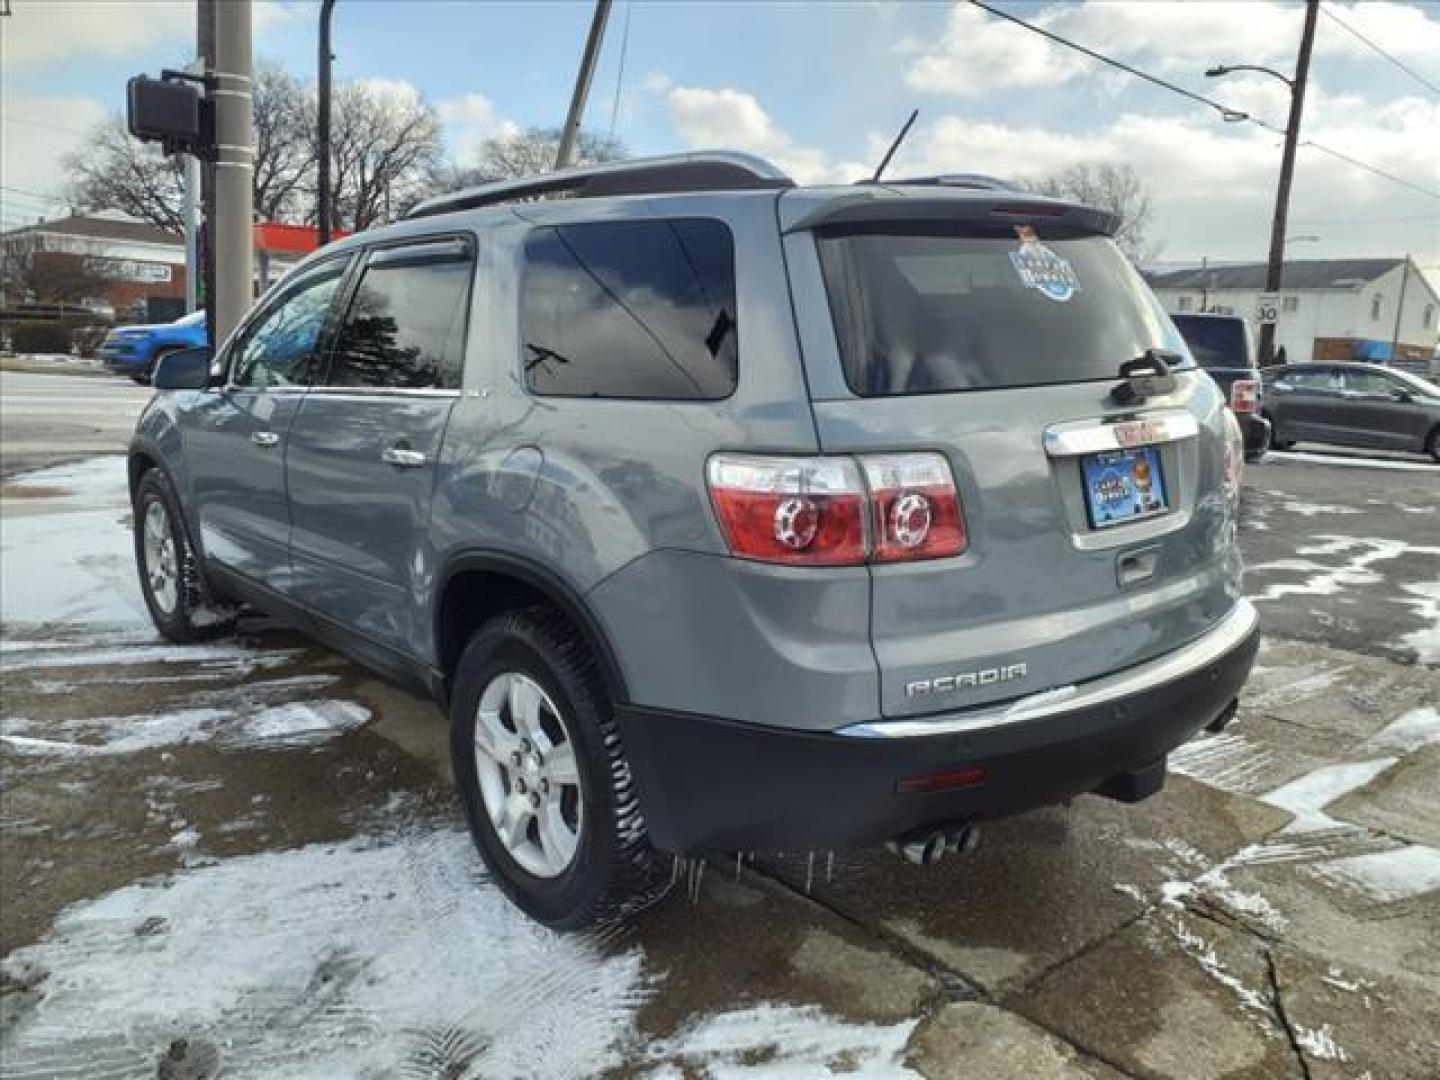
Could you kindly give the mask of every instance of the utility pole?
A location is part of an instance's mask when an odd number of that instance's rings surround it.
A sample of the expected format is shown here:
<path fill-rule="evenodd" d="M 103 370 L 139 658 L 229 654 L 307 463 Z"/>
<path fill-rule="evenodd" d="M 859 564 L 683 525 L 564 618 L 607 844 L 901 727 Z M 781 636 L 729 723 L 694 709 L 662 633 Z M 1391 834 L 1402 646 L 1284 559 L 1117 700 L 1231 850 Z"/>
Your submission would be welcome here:
<path fill-rule="evenodd" d="M 200 182 L 200 224 L 196 241 L 198 252 L 197 264 L 202 291 L 198 299 L 206 314 L 207 339 L 213 352 L 221 342 L 216 330 L 214 258 L 213 248 L 215 204 L 215 167 L 212 161 L 199 162 Z M 197 46 L 202 73 L 208 75 L 216 69 L 216 54 L 215 0 L 200 0 L 197 4 Z"/>
<path fill-rule="evenodd" d="M 331 48 L 331 23 L 335 0 L 322 0 L 320 12 L 318 51 L 317 136 L 317 161 L 318 169 L 317 192 L 317 221 L 318 243 L 322 246 L 330 242 L 333 226 L 330 170 L 331 160 L 331 70 L 334 57 Z"/>
<path fill-rule="evenodd" d="M 1282 285 L 1286 225 L 1296 149 L 1302 121 L 1304 99 L 1319 7 L 1319 0 L 1306 0 L 1304 21 L 1294 77 L 1289 78 L 1271 69 L 1252 65 L 1221 66 L 1205 71 L 1207 76 L 1215 77 L 1235 71 L 1256 71 L 1271 75 L 1286 83 L 1290 90 L 1290 105 L 1272 223 L 1265 292 L 1278 293 Z M 1259 362 L 1263 366 L 1273 362 L 1275 327 L 1272 322 L 1261 325 Z"/>
<path fill-rule="evenodd" d="M 580 125 L 598 57 L 612 0 L 597 0 L 594 13 L 584 49 L 568 113 L 563 129 L 555 164 L 556 170 L 564 168 L 572 163 Z"/>
<path fill-rule="evenodd" d="M 1398 348 L 1400 340 L 1405 297 L 1408 282 L 1410 266 L 1410 258 L 1407 252 L 1405 257 L 1393 331 L 1389 360 L 1392 364 L 1399 359 Z"/>
<path fill-rule="evenodd" d="M 204 274 L 200 264 L 200 228 L 201 172 L 199 158 L 187 153 L 183 158 L 183 170 L 184 192 L 183 201 L 184 239 L 186 259 L 185 304 L 186 315 L 194 312 L 198 306 L 201 294 L 199 278 Z"/>
<path fill-rule="evenodd" d="M 214 6 L 216 51 L 215 82 L 215 138 L 217 149 L 215 169 L 215 216 L 213 220 L 213 242 L 215 266 L 215 294 L 212 342 L 222 343 L 253 304 L 253 153 L 251 0 L 206 0 Z"/>

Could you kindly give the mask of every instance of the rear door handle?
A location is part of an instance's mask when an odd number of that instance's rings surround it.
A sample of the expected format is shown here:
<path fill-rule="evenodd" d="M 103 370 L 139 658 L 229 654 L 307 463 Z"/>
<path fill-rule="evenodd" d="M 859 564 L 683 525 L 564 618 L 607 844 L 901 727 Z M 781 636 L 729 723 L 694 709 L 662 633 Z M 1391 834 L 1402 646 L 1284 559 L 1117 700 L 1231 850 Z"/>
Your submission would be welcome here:
<path fill-rule="evenodd" d="M 251 434 L 251 440 L 253 444 L 262 447 L 272 447 L 277 445 L 280 441 L 280 436 L 275 433 L 267 431 L 258 431 Z"/>
<path fill-rule="evenodd" d="M 418 468 L 427 465 L 427 457 L 423 452 L 398 446 L 388 446 L 382 451 L 381 459 L 384 463 L 401 468 Z"/>

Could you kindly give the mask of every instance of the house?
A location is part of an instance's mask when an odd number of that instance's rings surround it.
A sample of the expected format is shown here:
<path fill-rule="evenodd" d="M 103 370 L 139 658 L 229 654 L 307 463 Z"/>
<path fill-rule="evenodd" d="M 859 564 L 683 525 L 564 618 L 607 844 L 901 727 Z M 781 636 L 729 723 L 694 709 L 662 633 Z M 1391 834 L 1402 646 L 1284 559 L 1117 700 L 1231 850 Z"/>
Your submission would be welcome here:
<path fill-rule="evenodd" d="M 1360 360 L 1430 360 L 1440 344 L 1440 294 L 1409 257 L 1295 260 L 1284 264 L 1277 314 L 1275 344 L 1289 362 Z M 1183 268 L 1152 274 L 1148 280 L 1167 310 L 1237 314 L 1255 319 L 1266 276 L 1266 263 L 1243 263 Z"/>

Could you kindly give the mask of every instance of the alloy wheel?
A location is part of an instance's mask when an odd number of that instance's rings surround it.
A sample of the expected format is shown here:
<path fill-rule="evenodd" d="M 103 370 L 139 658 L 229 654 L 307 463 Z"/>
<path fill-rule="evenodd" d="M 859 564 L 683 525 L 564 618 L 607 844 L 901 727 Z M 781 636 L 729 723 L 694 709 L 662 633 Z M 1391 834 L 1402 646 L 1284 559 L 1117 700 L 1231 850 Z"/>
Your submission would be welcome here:
<path fill-rule="evenodd" d="M 156 500 L 149 503 L 145 511 L 143 545 L 146 575 L 154 603 L 167 615 L 175 610 L 179 593 L 179 562 L 168 513 L 163 503 Z"/>

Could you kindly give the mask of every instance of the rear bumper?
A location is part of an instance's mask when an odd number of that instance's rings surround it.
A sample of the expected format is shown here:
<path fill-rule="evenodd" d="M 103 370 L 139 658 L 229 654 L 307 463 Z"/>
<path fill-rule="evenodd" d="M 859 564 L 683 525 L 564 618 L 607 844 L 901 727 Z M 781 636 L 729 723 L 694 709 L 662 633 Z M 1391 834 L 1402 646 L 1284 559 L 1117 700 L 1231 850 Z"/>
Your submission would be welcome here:
<path fill-rule="evenodd" d="M 840 732 L 813 733 L 633 707 L 618 711 L 622 731 L 651 841 L 662 850 L 685 854 L 853 848 L 887 840 L 917 828 L 961 820 L 998 818 L 1101 789 L 1124 791 L 1123 777 L 1157 766 L 1169 752 L 1223 713 L 1241 689 L 1253 664 L 1259 639 L 1254 608 L 1243 599 L 1225 620 L 1200 639 L 1157 660 L 1099 680 L 995 708 L 853 726 Z M 963 775 L 967 785 L 943 791 L 904 791 L 900 782 L 939 773 Z"/>

